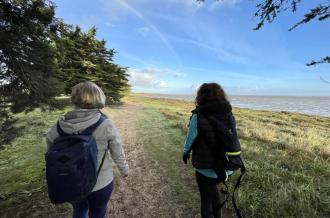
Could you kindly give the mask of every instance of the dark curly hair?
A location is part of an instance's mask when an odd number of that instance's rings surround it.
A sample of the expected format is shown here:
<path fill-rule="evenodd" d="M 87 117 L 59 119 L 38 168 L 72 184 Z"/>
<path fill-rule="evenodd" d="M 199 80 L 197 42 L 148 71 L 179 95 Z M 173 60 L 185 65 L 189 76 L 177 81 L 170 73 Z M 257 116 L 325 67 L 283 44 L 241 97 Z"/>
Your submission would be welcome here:
<path fill-rule="evenodd" d="M 226 94 L 224 90 L 219 84 L 215 83 L 203 83 L 199 88 L 197 92 L 197 97 L 196 95 L 195 102 L 196 106 L 200 106 L 209 102 L 217 100 L 221 100 L 229 102 Z"/>

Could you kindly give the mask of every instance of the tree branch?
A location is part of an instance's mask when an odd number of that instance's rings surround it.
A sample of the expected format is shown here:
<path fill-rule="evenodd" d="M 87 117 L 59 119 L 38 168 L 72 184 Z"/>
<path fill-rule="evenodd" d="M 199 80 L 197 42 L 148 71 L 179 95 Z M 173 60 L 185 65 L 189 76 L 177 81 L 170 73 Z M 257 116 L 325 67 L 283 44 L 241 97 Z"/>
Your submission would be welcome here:
<path fill-rule="evenodd" d="M 330 3 L 329 3 L 325 5 L 320 5 L 317 7 L 310 10 L 310 12 L 304 15 L 304 19 L 303 19 L 290 28 L 289 31 L 291 31 L 297 27 L 302 24 L 307 23 L 314 19 L 318 18 L 319 21 L 322 21 L 328 19 L 330 16 Z"/>
<path fill-rule="evenodd" d="M 321 59 L 322 60 L 316 61 L 312 60 L 311 62 L 306 64 L 308 66 L 312 66 L 317 64 L 326 63 L 330 63 L 330 56 L 327 56 Z"/>

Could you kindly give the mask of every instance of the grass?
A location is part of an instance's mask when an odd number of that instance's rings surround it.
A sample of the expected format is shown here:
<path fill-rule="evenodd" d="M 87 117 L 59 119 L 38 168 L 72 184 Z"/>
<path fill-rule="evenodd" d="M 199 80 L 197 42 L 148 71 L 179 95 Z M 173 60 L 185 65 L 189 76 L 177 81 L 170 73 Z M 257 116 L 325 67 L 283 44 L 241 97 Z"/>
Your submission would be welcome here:
<path fill-rule="evenodd" d="M 20 134 L 11 143 L 6 145 L 0 151 L 0 217 L 46 217 L 66 217 L 69 209 L 69 205 L 53 206 L 48 199 L 46 185 L 44 175 L 44 155 L 46 148 L 45 135 L 50 127 L 58 117 L 59 115 L 64 113 L 64 110 L 58 110 L 50 112 L 43 112 L 39 109 L 29 113 L 20 113 L 15 116 L 18 120 L 14 127 L 19 129 Z"/>
<path fill-rule="evenodd" d="M 159 162 L 169 179 L 167 181 L 169 184 L 174 195 L 172 200 L 182 205 L 184 205 L 194 214 L 198 214 L 200 208 L 195 204 L 199 201 L 197 193 L 192 191 L 192 189 L 196 189 L 194 179 L 190 176 L 194 173 L 192 167 L 183 166 L 181 159 L 181 150 L 180 145 L 184 139 L 182 134 L 178 134 L 178 129 L 174 120 L 170 120 L 156 109 L 152 108 L 145 108 L 142 113 L 138 114 L 136 118 L 137 118 L 139 125 L 137 132 L 138 135 L 142 141 L 145 149 L 151 157 Z"/>
<path fill-rule="evenodd" d="M 235 108 L 234 113 L 237 119 L 239 136 L 241 140 L 243 155 L 248 172 L 238 193 L 239 204 L 247 217 L 330 217 L 330 166 L 329 162 L 330 152 L 330 118 L 306 115 L 295 113 L 261 111 Z M 187 128 L 186 126 L 193 106 L 192 102 L 164 99 L 148 98 L 141 95 L 134 95 L 126 98 L 127 102 L 144 106 L 145 111 L 137 116 L 141 124 L 139 135 L 144 141 L 145 148 L 154 158 L 158 159 L 160 163 L 167 171 L 172 184 L 172 188 L 176 191 L 180 200 L 192 207 L 198 207 L 198 196 L 196 196 L 196 190 L 193 173 L 182 166 L 181 158 L 182 146 Z"/>
<path fill-rule="evenodd" d="M 247 217 L 330 217 L 330 165 L 329 161 L 330 151 L 330 118 L 311 116 L 294 113 L 261 111 L 235 108 L 234 113 L 238 123 L 238 129 L 243 151 L 243 155 L 248 171 L 238 192 L 238 204 Z M 69 109 L 46 112 L 36 110 L 27 114 L 22 113 L 15 116 L 19 120 L 15 125 L 21 131 L 10 144 L 5 145 L 0 151 L 0 217 L 68 217 L 70 209 L 69 205 L 53 206 L 48 199 L 44 175 L 45 134 L 50 126 L 54 123 L 58 116 Z M 197 214 L 199 210 L 199 199 L 192 166 L 182 164 L 181 157 L 182 145 L 184 140 L 190 113 L 194 106 L 192 102 L 147 98 L 141 95 L 130 95 L 123 100 L 128 103 L 140 105 L 144 108 L 141 113 L 136 114 L 136 120 L 139 126 L 137 134 L 141 138 L 146 150 L 151 157 L 158 160 L 167 175 L 176 200 L 191 209 L 193 214 Z"/>

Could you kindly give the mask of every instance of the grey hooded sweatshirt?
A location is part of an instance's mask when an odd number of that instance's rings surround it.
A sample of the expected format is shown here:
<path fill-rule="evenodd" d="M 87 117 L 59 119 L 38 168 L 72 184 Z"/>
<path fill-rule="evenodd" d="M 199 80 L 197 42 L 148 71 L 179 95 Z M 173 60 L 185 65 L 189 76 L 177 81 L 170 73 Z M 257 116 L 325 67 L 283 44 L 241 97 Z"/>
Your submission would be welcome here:
<path fill-rule="evenodd" d="M 97 128 L 93 133 L 94 138 L 95 137 L 98 149 L 98 168 L 109 143 L 109 145 L 111 158 L 113 159 L 119 170 L 122 176 L 128 175 L 128 165 L 124 153 L 121 140 L 118 132 L 116 128 L 110 119 L 105 119 Z M 101 115 L 100 111 L 97 109 L 77 109 L 67 113 L 59 118 L 59 124 L 63 131 L 69 134 L 77 134 L 81 132 L 85 129 L 98 121 Z M 103 188 L 112 182 L 113 178 L 113 173 L 112 166 L 110 158 L 108 154 L 104 161 L 103 165 L 100 171 L 95 187 L 93 188 L 93 192 L 99 190 Z M 55 124 L 49 131 L 46 138 L 48 146 L 49 147 L 52 143 L 59 135 L 57 131 L 57 124 Z"/>

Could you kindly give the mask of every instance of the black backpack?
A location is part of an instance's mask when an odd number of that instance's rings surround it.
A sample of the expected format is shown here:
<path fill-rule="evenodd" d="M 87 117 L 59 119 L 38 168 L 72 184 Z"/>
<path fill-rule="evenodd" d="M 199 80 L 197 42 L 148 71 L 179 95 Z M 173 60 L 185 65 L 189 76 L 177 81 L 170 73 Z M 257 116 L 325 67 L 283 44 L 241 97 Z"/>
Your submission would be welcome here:
<path fill-rule="evenodd" d="M 90 194 L 96 183 L 98 175 L 105 159 L 107 150 L 105 151 L 99 168 L 97 168 L 98 161 L 97 158 L 98 151 L 95 138 L 92 135 L 94 131 L 106 118 L 103 114 L 98 121 L 79 134 L 68 134 L 63 131 L 57 122 L 57 128 L 59 135 L 54 141 L 45 155 L 46 163 L 46 176 L 48 188 L 48 194 L 52 203 L 76 202 L 82 200 Z"/>

